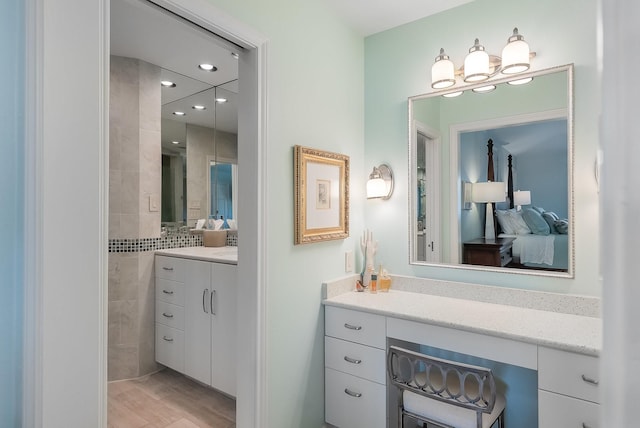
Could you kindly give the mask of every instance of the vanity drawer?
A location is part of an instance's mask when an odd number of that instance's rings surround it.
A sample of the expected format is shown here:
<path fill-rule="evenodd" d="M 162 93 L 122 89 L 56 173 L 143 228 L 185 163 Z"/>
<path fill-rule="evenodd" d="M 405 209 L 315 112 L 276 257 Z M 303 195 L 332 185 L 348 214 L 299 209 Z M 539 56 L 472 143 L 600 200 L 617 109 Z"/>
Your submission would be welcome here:
<path fill-rule="evenodd" d="M 182 373 L 184 372 L 184 332 L 180 330 L 156 323 L 155 354 L 157 362 Z"/>
<path fill-rule="evenodd" d="M 364 312 L 356 311 L 330 306 L 325 306 L 325 334 L 334 337 L 371 346 L 382 349 L 386 349 L 386 322 L 385 317 Z"/>
<path fill-rule="evenodd" d="M 339 428 L 383 428 L 387 427 L 386 412 L 386 389 L 383 385 L 340 372 L 326 367 L 325 372 L 325 421 Z"/>
<path fill-rule="evenodd" d="M 180 330 L 184 330 L 184 307 L 160 301 L 156 301 L 156 310 L 155 317 L 156 323 L 162 324 Z"/>
<path fill-rule="evenodd" d="M 538 402 L 539 410 L 539 426 L 546 428 L 565 428 L 569 427 L 584 428 L 595 428 L 599 427 L 599 404 L 542 390 L 539 390 Z"/>
<path fill-rule="evenodd" d="M 384 350 L 334 338 L 325 335 L 325 366 L 336 370 L 370 380 L 384 385 L 386 380 L 385 351 Z"/>
<path fill-rule="evenodd" d="M 159 256 L 155 256 L 155 274 L 156 278 L 168 279 L 173 281 L 184 282 L 185 276 L 185 262 L 183 259 L 175 257 Z"/>
<path fill-rule="evenodd" d="M 180 306 L 184 306 L 184 283 L 158 278 L 157 277 L 155 286 L 156 290 L 156 299 L 160 301 L 174 304 Z"/>
<path fill-rule="evenodd" d="M 549 348 L 539 347 L 538 356 L 538 387 L 543 390 L 555 392 L 599 403 L 599 389 L 597 384 L 599 377 L 598 358 Z"/>

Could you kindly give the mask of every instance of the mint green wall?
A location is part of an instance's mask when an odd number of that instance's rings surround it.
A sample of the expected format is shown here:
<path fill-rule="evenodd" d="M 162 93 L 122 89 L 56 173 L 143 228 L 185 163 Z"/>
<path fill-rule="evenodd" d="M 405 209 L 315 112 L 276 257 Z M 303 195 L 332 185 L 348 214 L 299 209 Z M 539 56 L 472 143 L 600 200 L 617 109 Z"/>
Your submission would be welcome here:
<path fill-rule="evenodd" d="M 596 0 L 580 1 L 526 0 L 515 2 L 507 0 L 477 0 L 460 7 L 367 37 L 365 41 L 365 168 L 385 161 L 393 167 L 396 178 L 394 196 L 388 201 L 366 201 L 365 206 L 365 226 L 372 229 L 379 242 L 378 260 L 394 273 L 465 282 L 600 296 L 599 270 L 598 195 L 593 171 L 598 145 L 598 125 L 600 98 L 600 81 L 597 67 Z M 476 36 L 490 53 L 499 54 L 516 25 L 537 55 L 532 62 L 533 71 L 574 62 L 575 68 L 574 188 L 575 232 L 575 279 L 542 278 L 523 275 L 501 274 L 435 267 L 412 266 L 408 264 L 408 138 L 407 97 L 430 92 L 430 69 L 439 50 L 442 46 L 458 67 Z M 448 182 L 449 169 L 442 171 Z"/>
<path fill-rule="evenodd" d="M 355 249 L 362 230 L 364 173 L 362 161 L 364 154 L 364 99 L 364 39 L 341 24 L 321 0 L 274 0 L 267 2 L 260 0 L 210 0 L 213 4 L 261 33 L 269 39 L 267 68 L 268 116 L 268 202 L 267 259 L 268 281 L 266 285 L 268 330 L 267 359 L 269 426 L 281 428 L 320 427 L 324 421 L 324 320 L 320 293 L 322 281 L 344 275 L 344 251 Z M 299 145 L 346 154 L 351 158 L 350 202 L 351 222 L 351 239 L 293 246 L 293 145 Z"/>
<path fill-rule="evenodd" d="M 22 411 L 22 336 L 23 326 L 22 316 L 23 292 L 23 206 L 24 172 L 22 167 L 24 158 L 24 38 L 24 6 L 21 0 L 3 0 L 0 4 L 0 52 L 2 52 L 2 67 L 0 67 L 0 99 L 0 134 L 2 138 L 2 155 L 0 159 L 0 222 L 3 226 L 3 236 L 0 242 L 0 271 L 2 275 L 0 282 L 0 290 L 2 294 L 0 301 L 0 335 L 2 342 L 0 349 L 0 427 L 21 427 Z"/>

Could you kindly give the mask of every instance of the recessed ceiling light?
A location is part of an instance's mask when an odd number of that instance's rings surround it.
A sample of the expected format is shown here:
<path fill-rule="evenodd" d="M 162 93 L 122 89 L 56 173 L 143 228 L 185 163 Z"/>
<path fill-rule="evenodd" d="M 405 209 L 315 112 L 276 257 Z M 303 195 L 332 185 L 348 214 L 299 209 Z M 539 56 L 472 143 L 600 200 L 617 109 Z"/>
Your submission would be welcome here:
<path fill-rule="evenodd" d="M 217 71 L 217 67 L 214 66 L 214 65 L 206 63 L 203 63 L 198 66 L 201 70 L 212 72 L 213 72 Z"/>
<path fill-rule="evenodd" d="M 181 143 L 177 141 L 172 141 L 172 144 L 178 145 Z"/>
<path fill-rule="evenodd" d="M 185 113 L 180 111 L 177 111 L 173 112 L 173 115 L 180 116 L 184 116 L 187 114 Z"/>
<path fill-rule="evenodd" d="M 205 106 L 201 105 L 196 105 L 192 106 L 193 109 L 198 110 L 205 110 L 206 108 Z"/>
<path fill-rule="evenodd" d="M 226 103 L 228 100 L 225 98 L 217 98 L 214 100 L 218 103 Z"/>
<path fill-rule="evenodd" d="M 161 83 L 162 87 L 166 87 L 171 88 L 176 87 L 176 84 L 173 82 L 166 80 L 161 81 Z"/>

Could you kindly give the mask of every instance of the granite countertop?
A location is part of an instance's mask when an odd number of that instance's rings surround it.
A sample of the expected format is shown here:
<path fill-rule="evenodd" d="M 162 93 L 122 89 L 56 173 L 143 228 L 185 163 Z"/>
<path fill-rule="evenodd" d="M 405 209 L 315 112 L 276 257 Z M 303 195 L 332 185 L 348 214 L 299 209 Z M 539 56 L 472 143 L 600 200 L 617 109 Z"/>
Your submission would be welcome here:
<path fill-rule="evenodd" d="M 378 314 L 386 316 L 504 338 L 598 357 L 602 347 L 602 322 L 600 318 L 500 304 L 396 290 L 391 289 L 389 293 L 376 293 L 350 291 L 324 299 L 322 304 Z"/>
<path fill-rule="evenodd" d="M 155 254 L 159 255 L 176 257 L 213 262 L 229 264 L 237 264 L 237 246 L 211 247 L 197 246 L 199 247 L 186 247 L 169 249 L 157 250 Z"/>

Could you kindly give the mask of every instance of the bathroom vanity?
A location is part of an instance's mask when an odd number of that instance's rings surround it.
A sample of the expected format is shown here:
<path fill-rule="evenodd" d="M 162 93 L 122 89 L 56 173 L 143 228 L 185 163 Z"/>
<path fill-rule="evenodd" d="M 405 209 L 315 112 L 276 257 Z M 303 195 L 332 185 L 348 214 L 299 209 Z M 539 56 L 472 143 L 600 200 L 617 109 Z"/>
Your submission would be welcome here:
<path fill-rule="evenodd" d="M 537 374 L 538 426 L 546 428 L 575 426 L 597 428 L 599 419 L 598 358 L 601 347 L 601 323 L 597 299 L 454 283 L 448 283 L 412 278 L 394 277 L 394 289 L 387 293 L 352 292 L 355 276 L 324 284 L 325 326 L 325 422 L 343 428 L 363 426 L 384 428 L 396 426 L 395 401 L 388 392 L 385 359 L 387 346 L 394 341 L 437 348 L 532 370 Z"/>
<path fill-rule="evenodd" d="M 237 247 L 188 247 L 156 251 L 155 259 L 156 297 L 156 318 L 155 329 L 156 361 L 231 396 L 236 397 L 236 303 Z"/>

